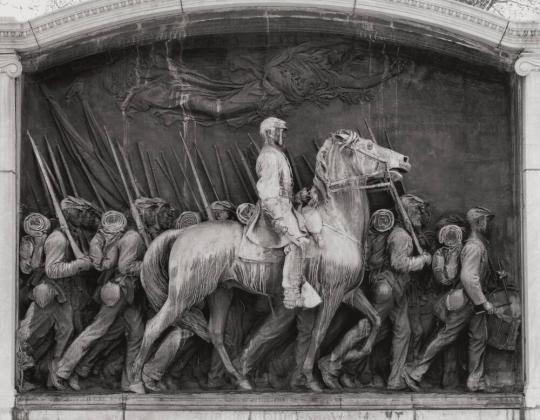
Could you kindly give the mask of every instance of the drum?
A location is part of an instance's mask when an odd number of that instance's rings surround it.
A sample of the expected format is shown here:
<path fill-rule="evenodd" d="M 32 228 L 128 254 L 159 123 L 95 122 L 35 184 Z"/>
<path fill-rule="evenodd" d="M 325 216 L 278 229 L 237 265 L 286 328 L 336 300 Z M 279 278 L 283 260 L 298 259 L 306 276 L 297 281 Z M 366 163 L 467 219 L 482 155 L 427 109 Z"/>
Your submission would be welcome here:
<path fill-rule="evenodd" d="M 487 316 L 488 345 L 500 350 L 515 351 L 521 324 L 521 300 L 519 292 L 514 289 L 508 289 L 508 291 L 498 289 L 489 294 L 488 299 L 497 309 L 501 313 L 497 315 L 491 315 Z"/>

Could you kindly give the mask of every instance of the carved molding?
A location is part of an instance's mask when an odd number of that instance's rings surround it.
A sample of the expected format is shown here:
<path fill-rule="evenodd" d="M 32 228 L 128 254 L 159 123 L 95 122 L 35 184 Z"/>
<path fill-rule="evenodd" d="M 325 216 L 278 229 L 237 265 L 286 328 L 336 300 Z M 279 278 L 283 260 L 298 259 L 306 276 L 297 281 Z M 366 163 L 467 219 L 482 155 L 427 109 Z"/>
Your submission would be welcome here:
<path fill-rule="evenodd" d="M 371 16 L 414 23 L 419 23 L 470 39 L 512 50 L 540 47 L 540 23 L 530 22 L 511 22 L 478 8 L 448 0 L 252 0 L 184 0 L 180 2 L 176 0 L 97 0 L 60 10 L 24 23 L 8 22 L 0 22 L 0 48 L 11 48 L 20 51 L 33 53 L 46 48 L 53 48 L 60 43 L 76 42 L 77 37 L 86 36 L 90 32 L 95 34 L 117 30 L 123 25 L 157 18 L 189 15 L 190 17 L 203 13 L 207 14 L 205 19 L 212 19 L 211 16 L 238 10 L 260 10 L 267 14 L 269 19 L 280 18 L 284 14 L 293 11 L 301 17 L 302 11 L 306 12 L 306 18 L 313 19 L 313 16 L 307 16 L 307 11 L 335 12 L 348 22 L 352 17 L 363 18 Z M 324 14 L 320 12 L 319 19 L 327 19 Z"/>
<path fill-rule="evenodd" d="M 537 54 L 523 55 L 516 61 L 515 66 L 515 70 L 518 75 L 523 76 L 527 76 L 533 72 L 540 72 L 540 53 Z"/>
<path fill-rule="evenodd" d="M 16 78 L 20 76 L 22 72 L 22 65 L 19 58 L 16 54 L 0 54 L 0 74 L 6 74 L 12 78 Z"/>

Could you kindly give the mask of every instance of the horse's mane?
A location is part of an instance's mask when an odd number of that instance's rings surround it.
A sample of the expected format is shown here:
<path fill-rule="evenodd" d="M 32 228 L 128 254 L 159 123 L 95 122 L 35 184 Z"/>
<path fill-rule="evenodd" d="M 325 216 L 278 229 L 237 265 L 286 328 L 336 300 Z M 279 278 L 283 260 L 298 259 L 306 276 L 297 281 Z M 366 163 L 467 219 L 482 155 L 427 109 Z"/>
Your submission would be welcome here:
<path fill-rule="evenodd" d="M 352 130 L 345 129 L 341 129 L 330 134 L 330 136 L 326 139 L 316 155 L 316 162 L 315 175 L 313 181 L 313 187 L 315 191 L 311 204 L 314 207 L 319 207 L 328 201 L 329 197 L 328 191 L 326 186 L 329 181 L 328 175 L 330 151 L 332 148 L 337 146 L 341 148 L 349 146 L 353 142 L 357 141 L 359 138 L 358 134 Z"/>

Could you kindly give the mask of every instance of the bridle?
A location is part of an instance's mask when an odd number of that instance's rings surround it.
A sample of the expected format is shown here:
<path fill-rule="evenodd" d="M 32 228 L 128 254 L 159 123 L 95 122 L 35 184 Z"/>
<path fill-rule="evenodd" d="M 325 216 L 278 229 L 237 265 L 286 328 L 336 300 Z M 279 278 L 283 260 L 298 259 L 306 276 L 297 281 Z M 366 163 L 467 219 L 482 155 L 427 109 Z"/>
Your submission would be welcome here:
<path fill-rule="evenodd" d="M 388 174 L 388 163 L 376 155 L 367 151 L 353 147 L 348 146 L 344 146 L 356 153 L 359 153 L 369 158 L 378 162 L 377 168 L 382 164 L 385 168 L 381 170 L 376 170 L 370 174 L 360 175 L 348 178 L 341 179 L 333 181 L 325 181 L 326 186 L 328 193 L 338 192 L 337 191 L 353 189 L 354 190 L 363 190 L 381 188 L 391 185 L 389 181 L 368 185 L 367 181 L 372 178 L 376 177 L 385 176 Z"/>

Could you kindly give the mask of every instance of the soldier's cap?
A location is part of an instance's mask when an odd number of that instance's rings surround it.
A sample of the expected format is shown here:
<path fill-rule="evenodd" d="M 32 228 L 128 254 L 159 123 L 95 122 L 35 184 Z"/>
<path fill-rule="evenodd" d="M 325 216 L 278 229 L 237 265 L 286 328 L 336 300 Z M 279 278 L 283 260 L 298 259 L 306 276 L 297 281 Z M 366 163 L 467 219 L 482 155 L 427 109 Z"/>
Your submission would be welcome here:
<path fill-rule="evenodd" d="M 414 206 L 425 205 L 427 204 L 424 200 L 417 196 L 410 194 L 405 194 L 400 197 L 400 199 L 403 205 L 407 207 L 410 206 Z"/>
<path fill-rule="evenodd" d="M 127 226 L 127 218 L 121 213 L 117 211 L 111 210 L 104 213 L 101 219 L 101 225 L 104 231 L 111 234 L 117 233 L 121 232 L 125 230 Z"/>
<path fill-rule="evenodd" d="M 286 122 L 278 118 L 274 117 L 268 117 L 261 122 L 260 127 L 260 132 L 261 136 L 265 136 L 266 131 L 275 129 L 276 128 L 281 128 L 286 129 L 287 127 Z"/>
<path fill-rule="evenodd" d="M 471 223 L 475 221 L 481 217 L 486 216 L 492 219 L 495 215 L 488 209 L 487 208 L 478 206 L 479 207 L 474 207 L 468 210 L 466 216 L 467 222 Z"/>
<path fill-rule="evenodd" d="M 23 226 L 25 233 L 31 236 L 40 236 L 43 234 L 48 232 L 51 226 L 50 220 L 45 216 L 39 213 L 30 213 L 24 218 Z"/>
<path fill-rule="evenodd" d="M 215 201 L 210 204 L 210 209 L 213 211 L 225 211 L 233 213 L 236 211 L 236 207 L 230 202 L 226 200 L 221 200 L 219 201 Z"/>
<path fill-rule="evenodd" d="M 83 198 L 70 196 L 68 195 L 61 201 L 60 206 L 62 210 L 76 209 L 82 211 L 90 209 L 94 210 L 99 216 L 103 213 L 97 206 Z"/>
<path fill-rule="evenodd" d="M 142 211 L 150 209 L 158 209 L 167 204 L 168 203 L 164 200 L 158 197 L 154 197 L 150 198 L 146 197 L 141 197 L 137 199 L 136 199 L 134 203 L 134 204 L 138 210 Z"/>

